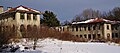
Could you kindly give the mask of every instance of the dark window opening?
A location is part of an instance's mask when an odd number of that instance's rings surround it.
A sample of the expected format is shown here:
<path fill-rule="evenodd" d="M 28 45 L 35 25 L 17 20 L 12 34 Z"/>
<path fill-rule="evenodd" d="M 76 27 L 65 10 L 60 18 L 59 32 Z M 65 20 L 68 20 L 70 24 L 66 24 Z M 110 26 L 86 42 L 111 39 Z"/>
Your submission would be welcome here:
<path fill-rule="evenodd" d="M 88 39 L 91 39 L 91 34 L 88 34 Z"/>
<path fill-rule="evenodd" d="M 78 31 L 78 26 L 76 26 L 76 31 Z"/>
<path fill-rule="evenodd" d="M 97 38 L 96 37 L 95 33 L 94 35 L 93 33 L 93 39 Z"/>
<path fill-rule="evenodd" d="M 98 26 L 99 31 L 100 30 L 100 26 Z"/>
<path fill-rule="evenodd" d="M 20 19 L 24 19 L 24 13 L 20 13 Z"/>
<path fill-rule="evenodd" d="M 69 31 L 69 27 L 67 27 L 67 31 Z"/>
<path fill-rule="evenodd" d="M 88 28 L 89 32 L 91 30 L 89 26 Z"/>
<path fill-rule="evenodd" d="M 13 20 L 15 20 L 15 17 L 13 17 Z"/>
<path fill-rule="evenodd" d="M 20 27 L 20 31 L 23 32 L 25 31 L 25 29 L 24 25 L 21 25 Z"/>
<path fill-rule="evenodd" d="M 62 28 L 60 26 L 60 31 L 62 31 Z"/>
<path fill-rule="evenodd" d="M 37 15 L 35 14 L 33 14 L 33 20 L 37 20 Z"/>
<path fill-rule="evenodd" d="M 93 26 L 93 30 L 95 30 L 95 26 Z"/>
<path fill-rule="evenodd" d="M 109 30 L 109 25 L 107 25 L 107 29 Z"/>
<path fill-rule="evenodd" d="M 117 26 L 116 25 L 115 29 L 118 30 Z"/>
<path fill-rule="evenodd" d="M 87 38 L 87 35 L 85 33 L 84 38 Z"/>
<path fill-rule="evenodd" d="M 31 20 L 31 14 L 27 14 L 27 20 Z"/>
<path fill-rule="evenodd" d="M 100 38 L 101 38 L 100 34 L 97 34 L 99 39 Z"/>
<path fill-rule="evenodd" d="M 114 33 L 112 33 L 112 38 L 116 38 L 114 36 Z"/>
<path fill-rule="evenodd" d="M 15 31 L 15 25 L 13 25 L 12 30 Z"/>
<path fill-rule="evenodd" d="M 85 32 L 86 31 L 86 27 L 84 27 Z"/>
<path fill-rule="evenodd" d="M 63 26 L 63 30 L 64 32 L 64 28 Z"/>
<path fill-rule="evenodd" d="M 82 35 L 80 35 L 80 38 L 82 38 Z"/>
<path fill-rule="evenodd" d="M 111 26 L 112 30 L 114 30 L 113 26 L 112 28 Z"/>
<path fill-rule="evenodd" d="M 15 20 L 15 14 L 13 14 L 12 18 L 13 16 L 13 20 Z"/>
<path fill-rule="evenodd" d="M 81 27 L 79 27 L 79 28 L 81 32 Z"/>
<path fill-rule="evenodd" d="M 118 38 L 118 33 L 115 33 L 115 37 Z"/>
<path fill-rule="evenodd" d="M 76 37 L 79 37 L 77 34 Z"/>
<path fill-rule="evenodd" d="M 32 29 L 30 25 L 27 25 L 27 31 L 31 31 Z"/>

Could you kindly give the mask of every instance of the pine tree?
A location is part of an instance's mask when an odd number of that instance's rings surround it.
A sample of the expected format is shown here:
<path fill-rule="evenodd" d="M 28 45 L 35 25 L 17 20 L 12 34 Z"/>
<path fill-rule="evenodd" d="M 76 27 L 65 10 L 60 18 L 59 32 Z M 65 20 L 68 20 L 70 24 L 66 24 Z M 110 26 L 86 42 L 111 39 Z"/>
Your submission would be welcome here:
<path fill-rule="evenodd" d="M 43 24 L 48 26 L 51 27 L 59 26 L 60 24 L 59 20 L 57 19 L 55 14 L 54 13 L 49 11 L 45 11 L 45 13 L 43 15 Z"/>

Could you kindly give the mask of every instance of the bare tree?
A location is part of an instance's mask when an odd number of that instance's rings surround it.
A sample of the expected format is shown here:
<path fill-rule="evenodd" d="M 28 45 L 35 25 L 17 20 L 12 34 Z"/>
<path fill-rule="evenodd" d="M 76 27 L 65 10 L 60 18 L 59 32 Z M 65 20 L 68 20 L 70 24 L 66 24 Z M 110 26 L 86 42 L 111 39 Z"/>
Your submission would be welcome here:
<path fill-rule="evenodd" d="M 101 12 L 98 10 L 94 10 L 90 8 L 91 9 L 86 9 L 80 14 L 75 16 L 74 21 L 79 21 L 88 19 L 93 18 L 97 18 L 101 17 Z"/>
<path fill-rule="evenodd" d="M 14 39 L 18 38 L 17 33 L 16 34 L 17 29 L 15 29 L 15 28 L 10 26 L 0 25 L 0 46 L 4 45 L 5 44 L 11 43 L 13 40 L 10 39 Z"/>

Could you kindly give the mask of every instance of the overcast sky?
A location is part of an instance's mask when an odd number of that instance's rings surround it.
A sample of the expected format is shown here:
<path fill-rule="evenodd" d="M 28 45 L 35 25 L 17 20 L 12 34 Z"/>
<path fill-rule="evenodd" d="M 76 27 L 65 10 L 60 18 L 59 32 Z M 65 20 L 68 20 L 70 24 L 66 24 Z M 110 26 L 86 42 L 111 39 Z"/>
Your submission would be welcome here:
<path fill-rule="evenodd" d="M 46 10 L 48 10 L 52 11 L 57 15 L 58 19 L 62 22 L 66 20 L 70 20 L 69 21 L 78 14 L 80 14 L 84 9 L 91 8 L 97 10 L 99 10 L 103 12 L 104 11 L 108 11 L 114 8 L 115 7 L 120 7 L 120 0 L 0 0 L 0 5 L 3 6 L 5 7 L 3 8 L 11 7 L 15 7 L 21 5 L 35 9 L 36 9 L 43 12 Z"/>

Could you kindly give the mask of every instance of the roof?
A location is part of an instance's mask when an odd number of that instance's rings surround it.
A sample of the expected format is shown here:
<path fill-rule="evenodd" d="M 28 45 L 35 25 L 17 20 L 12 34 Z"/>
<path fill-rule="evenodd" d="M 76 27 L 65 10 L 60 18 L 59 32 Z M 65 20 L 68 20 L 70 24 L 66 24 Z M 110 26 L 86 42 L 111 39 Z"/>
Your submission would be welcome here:
<path fill-rule="evenodd" d="M 7 10 L 3 13 L 9 12 L 20 11 L 28 12 L 41 13 L 40 11 L 35 10 L 31 8 L 30 8 L 20 5 L 20 6 L 13 8 L 9 9 L 11 10 Z"/>
<path fill-rule="evenodd" d="M 91 19 L 84 21 L 78 22 L 74 22 L 71 24 L 80 24 L 93 23 L 98 23 L 102 22 L 111 23 L 113 24 L 120 23 L 120 21 L 113 21 L 101 18 L 94 18 L 96 19 Z"/>

